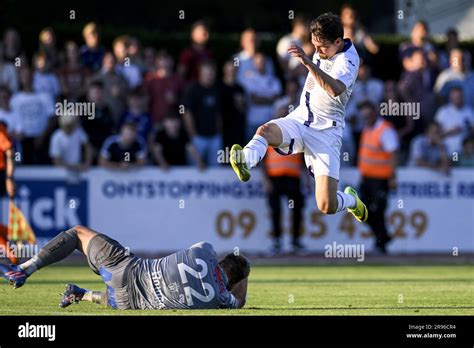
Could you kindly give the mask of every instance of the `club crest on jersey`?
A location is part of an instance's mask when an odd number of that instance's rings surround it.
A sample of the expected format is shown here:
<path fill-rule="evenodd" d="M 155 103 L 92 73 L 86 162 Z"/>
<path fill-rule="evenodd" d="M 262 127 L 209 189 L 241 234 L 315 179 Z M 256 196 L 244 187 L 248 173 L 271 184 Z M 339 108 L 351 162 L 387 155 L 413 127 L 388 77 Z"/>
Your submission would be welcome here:
<path fill-rule="evenodd" d="M 327 72 L 330 72 L 333 66 L 333 62 L 327 61 L 326 61 L 323 66 L 323 70 Z"/>

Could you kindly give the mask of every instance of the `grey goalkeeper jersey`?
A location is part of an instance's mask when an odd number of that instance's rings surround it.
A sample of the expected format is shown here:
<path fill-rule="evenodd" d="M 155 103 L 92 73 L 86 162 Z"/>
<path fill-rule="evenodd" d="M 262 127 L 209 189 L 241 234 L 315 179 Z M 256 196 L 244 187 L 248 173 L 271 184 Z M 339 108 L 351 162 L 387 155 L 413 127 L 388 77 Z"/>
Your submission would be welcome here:
<path fill-rule="evenodd" d="M 141 259 L 131 271 L 129 282 L 129 288 L 130 302 L 133 309 L 203 309 L 236 308 L 237 302 L 235 298 L 227 289 L 228 280 L 218 262 L 216 253 L 210 243 L 200 242 L 187 249 L 179 251 L 161 259 Z"/>

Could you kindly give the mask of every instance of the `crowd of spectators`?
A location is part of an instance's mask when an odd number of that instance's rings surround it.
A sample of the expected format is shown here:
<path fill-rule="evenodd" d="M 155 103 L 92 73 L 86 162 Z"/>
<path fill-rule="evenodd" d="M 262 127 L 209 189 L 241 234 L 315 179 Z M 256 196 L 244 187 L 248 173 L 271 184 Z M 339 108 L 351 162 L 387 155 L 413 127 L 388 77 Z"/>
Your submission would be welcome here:
<path fill-rule="evenodd" d="M 307 70 L 286 52 L 291 44 L 298 44 L 309 56 L 314 54 L 307 17 L 296 17 L 292 22 L 292 31 L 281 38 L 275 48 L 275 61 L 260 50 L 259 35 L 252 27 L 241 32 L 240 48 L 220 66 L 216 65 L 215 54 L 208 44 L 211 34 L 206 22 L 198 21 L 192 25 L 189 44 L 176 58 L 165 49 L 154 47 L 143 47 L 139 38 L 127 35 L 116 37 L 110 48 L 103 46 L 99 27 L 91 21 L 82 29 L 83 42 L 66 41 L 63 47 L 59 47 L 52 27 L 40 31 L 38 50 L 31 58 L 23 52 L 20 33 L 14 28 L 7 29 L 0 44 L 0 119 L 6 126 L 22 163 L 36 165 L 51 164 L 81 171 L 95 165 L 121 170 L 153 163 L 163 169 L 179 165 L 194 165 L 201 168 L 218 165 L 218 150 L 229 148 L 235 143 L 245 144 L 259 125 L 273 118 L 284 116 L 297 106 Z M 379 46 L 360 22 L 353 7 L 344 4 L 340 14 L 345 36 L 353 41 L 361 57 L 361 66 L 346 112 L 346 125 L 343 144 L 341 166 L 355 165 L 359 139 L 364 123 L 357 106 L 368 99 L 376 105 L 383 103 L 419 103 L 420 115 L 385 115 L 386 119 L 393 123 L 401 143 L 399 165 L 421 166 L 447 173 L 452 166 L 474 166 L 474 72 L 471 67 L 471 55 L 460 48 L 457 30 L 449 29 L 444 49 L 439 49 L 431 42 L 428 25 L 420 20 L 413 26 L 409 41 L 400 44 L 399 55 L 402 72 L 398 80 L 383 81 L 372 74 L 371 63 L 380 51 Z M 93 104 L 93 113 L 81 115 L 73 112 L 58 112 L 57 103 Z"/>

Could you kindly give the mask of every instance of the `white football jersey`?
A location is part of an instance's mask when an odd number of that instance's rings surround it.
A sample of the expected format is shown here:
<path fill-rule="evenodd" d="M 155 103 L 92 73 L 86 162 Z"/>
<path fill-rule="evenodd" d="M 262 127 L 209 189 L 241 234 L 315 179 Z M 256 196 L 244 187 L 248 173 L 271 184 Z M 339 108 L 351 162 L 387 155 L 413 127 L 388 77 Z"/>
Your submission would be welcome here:
<path fill-rule="evenodd" d="M 346 90 L 337 97 L 332 97 L 319 85 L 310 72 L 308 73 L 300 99 L 299 112 L 297 113 L 299 121 L 305 125 L 317 129 L 323 129 L 335 126 L 340 126 L 344 127 L 344 122 L 345 108 L 351 94 L 353 86 L 357 78 L 359 66 L 359 56 L 352 42 L 348 39 L 344 39 L 344 49 L 329 59 L 320 59 L 318 52 L 313 55 L 313 61 L 319 68 L 333 78 L 342 82 L 346 86 Z"/>

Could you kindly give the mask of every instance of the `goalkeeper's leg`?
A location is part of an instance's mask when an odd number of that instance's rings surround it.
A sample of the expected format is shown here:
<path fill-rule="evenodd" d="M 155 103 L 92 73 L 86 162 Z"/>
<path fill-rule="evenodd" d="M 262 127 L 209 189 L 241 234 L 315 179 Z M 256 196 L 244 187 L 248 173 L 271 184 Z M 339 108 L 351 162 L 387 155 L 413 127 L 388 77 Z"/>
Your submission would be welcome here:
<path fill-rule="evenodd" d="M 74 252 L 76 249 L 86 254 L 89 242 L 98 233 L 83 226 L 76 226 L 68 230 L 60 233 L 50 241 L 35 255 L 27 261 L 19 265 L 13 265 L 8 272 L 3 272 L 2 276 L 7 279 L 14 288 L 18 288 L 23 286 L 29 276 L 38 270 L 44 267 L 62 260 Z"/>
<path fill-rule="evenodd" d="M 108 302 L 107 293 L 98 291 L 88 290 L 80 287 L 74 284 L 67 284 L 65 291 L 62 295 L 62 298 L 59 306 L 62 308 L 65 308 L 74 303 L 78 303 L 80 301 L 87 301 L 95 303 L 103 306 L 107 306 Z"/>

